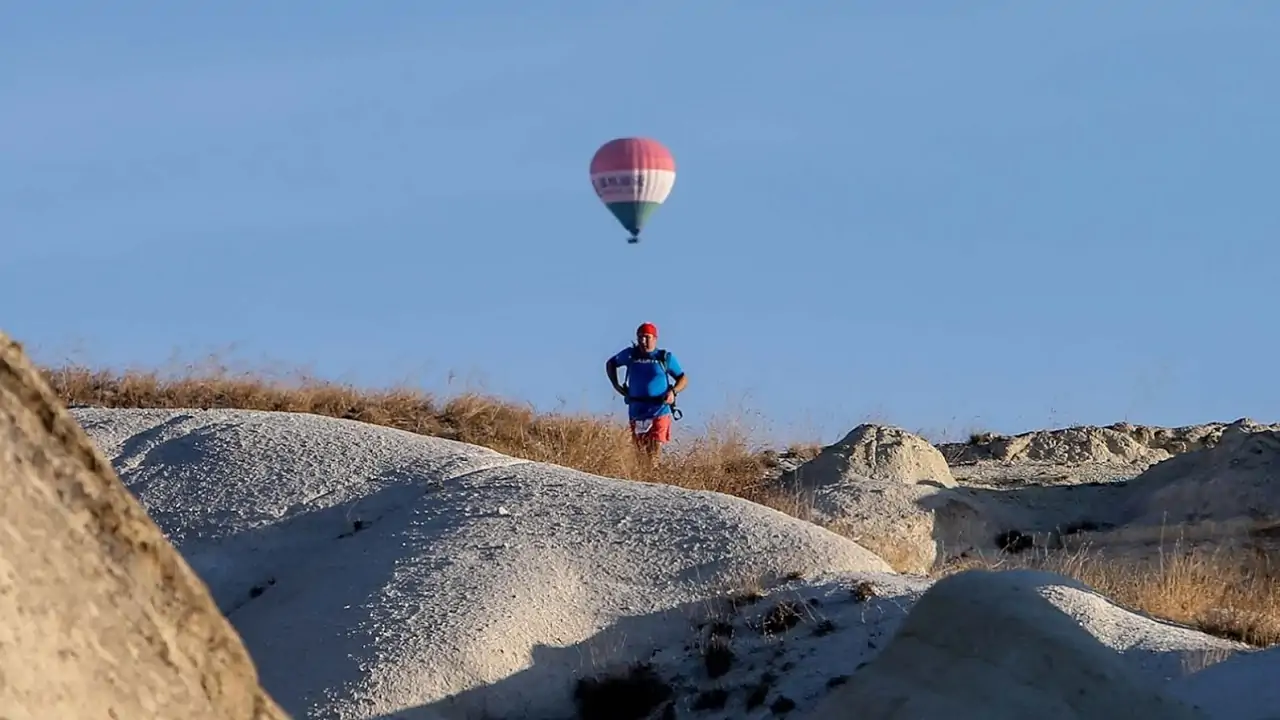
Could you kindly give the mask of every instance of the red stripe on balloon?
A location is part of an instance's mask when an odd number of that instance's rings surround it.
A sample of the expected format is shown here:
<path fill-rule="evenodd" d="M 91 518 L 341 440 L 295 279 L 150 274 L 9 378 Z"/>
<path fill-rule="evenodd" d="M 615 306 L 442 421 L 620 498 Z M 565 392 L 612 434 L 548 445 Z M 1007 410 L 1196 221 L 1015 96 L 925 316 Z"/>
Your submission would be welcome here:
<path fill-rule="evenodd" d="M 669 150 L 656 140 L 645 138 L 618 138 L 608 142 L 599 148 L 592 159 L 590 166 L 590 173 L 611 172 L 633 170 L 662 170 L 675 171 L 675 161 Z"/>

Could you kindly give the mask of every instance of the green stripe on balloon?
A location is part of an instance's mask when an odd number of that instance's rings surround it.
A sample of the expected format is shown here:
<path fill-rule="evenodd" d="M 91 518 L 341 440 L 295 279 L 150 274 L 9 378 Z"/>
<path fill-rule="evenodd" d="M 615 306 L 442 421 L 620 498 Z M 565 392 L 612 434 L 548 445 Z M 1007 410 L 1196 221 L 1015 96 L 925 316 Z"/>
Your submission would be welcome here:
<path fill-rule="evenodd" d="M 607 207 L 622 225 L 626 229 L 633 235 L 637 235 L 660 204 L 655 202 L 639 201 L 627 201 L 621 202 L 608 203 Z"/>

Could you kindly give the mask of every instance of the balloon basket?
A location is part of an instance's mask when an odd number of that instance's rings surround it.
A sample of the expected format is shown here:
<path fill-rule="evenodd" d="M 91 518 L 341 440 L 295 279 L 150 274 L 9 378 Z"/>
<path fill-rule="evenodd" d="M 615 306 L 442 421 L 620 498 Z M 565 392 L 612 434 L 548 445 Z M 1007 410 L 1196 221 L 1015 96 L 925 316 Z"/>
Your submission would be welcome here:
<path fill-rule="evenodd" d="M 630 244 L 638 244 L 639 242 L 639 238 L 635 236 L 632 236 L 627 239 L 627 243 Z"/>

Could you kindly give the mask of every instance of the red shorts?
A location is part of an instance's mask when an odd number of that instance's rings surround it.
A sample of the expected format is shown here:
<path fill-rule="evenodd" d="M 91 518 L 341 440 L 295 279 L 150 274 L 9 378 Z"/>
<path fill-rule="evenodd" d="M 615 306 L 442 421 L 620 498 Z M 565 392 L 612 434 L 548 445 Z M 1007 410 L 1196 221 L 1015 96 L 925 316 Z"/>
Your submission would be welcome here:
<path fill-rule="evenodd" d="M 631 420 L 629 424 L 634 440 L 638 442 L 645 440 L 654 441 L 660 443 L 670 442 L 672 414 L 665 413 L 650 420 Z"/>

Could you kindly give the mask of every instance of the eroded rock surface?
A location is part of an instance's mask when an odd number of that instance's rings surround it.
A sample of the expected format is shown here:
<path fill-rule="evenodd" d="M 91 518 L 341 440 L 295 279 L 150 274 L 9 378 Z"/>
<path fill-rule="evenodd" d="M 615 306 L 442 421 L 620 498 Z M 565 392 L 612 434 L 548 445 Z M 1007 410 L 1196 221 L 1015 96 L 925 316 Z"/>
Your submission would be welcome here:
<path fill-rule="evenodd" d="M 8 720 L 72 720 L 78 718 L 274 720 L 288 717 L 258 683 L 256 669 L 236 632 L 216 607 L 206 588 L 117 478 L 111 467 L 56 398 L 16 342 L 0 332 L 0 716 Z"/>
<path fill-rule="evenodd" d="M 782 474 L 779 481 L 788 492 L 796 493 L 813 512 L 813 520 L 864 544 L 901 571 L 924 572 L 934 565 L 941 553 L 961 552 L 993 536 L 980 509 L 965 497 L 948 492 L 957 485 L 942 454 L 924 438 L 897 427 L 865 424 L 856 427 L 838 442 L 822 449 L 817 456 Z"/>
<path fill-rule="evenodd" d="M 1201 522 L 1205 521 L 1228 522 L 1240 520 L 1271 522 L 1280 520 L 1280 431 L 1253 427 L 1237 427 L 1233 426 L 1212 446 L 1180 455 L 1153 466 L 1128 483 L 1131 497 L 1118 521 L 1146 524 Z"/>
<path fill-rule="evenodd" d="M 1217 445 L 1230 429 L 1260 430 L 1267 429 L 1280 430 L 1280 426 L 1262 426 L 1246 417 L 1231 423 L 1209 423 L 1177 427 L 1146 426 L 1123 423 L 1101 426 L 1084 425 L 1050 430 L 1036 430 L 1010 436 L 991 433 L 976 434 L 967 442 L 938 444 L 938 448 L 951 465 L 988 461 L 1003 462 L 1034 462 L 1060 464 L 1099 463 L 1126 464 L 1153 464 L 1181 454 Z"/>
<path fill-rule="evenodd" d="M 868 479 L 912 485 L 924 483 L 953 488 L 956 484 L 944 455 L 924 438 L 897 427 L 863 424 L 856 427 L 838 442 L 826 447 L 813 459 L 782 475 L 783 482 L 807 489 L 838 483 Z"/>

